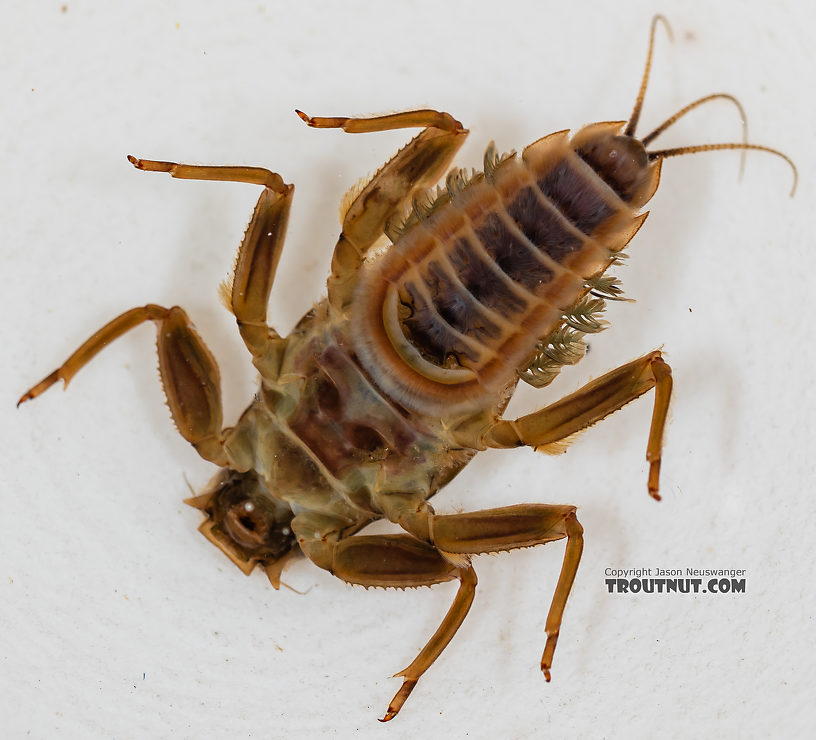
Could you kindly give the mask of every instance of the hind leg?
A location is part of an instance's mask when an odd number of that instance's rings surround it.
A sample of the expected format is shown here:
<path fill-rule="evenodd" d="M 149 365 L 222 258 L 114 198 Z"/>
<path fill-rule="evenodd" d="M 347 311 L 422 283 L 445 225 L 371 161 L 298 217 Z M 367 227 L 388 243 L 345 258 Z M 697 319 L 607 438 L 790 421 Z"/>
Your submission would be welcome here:
<path fill-rule="evenodd" d="M 401 214 L 415 195 L 435 185 L 448 169 L 453 157 L 466 138 L 468 131 L 449 114 L 433 110 L 417 110 L 369 118 L 311 117 L 297 110 L 298 115 L 310 126 L 316 128 L 339 128 L 349 133 L 363 133 L 419 127 L 424 129 L 379 170 L 359 192 L 347 208 L 343 220 L 342 231 L 333 254 L 331 275 L 328 282 L 328 296 L 332 305 L 341 310 L 349 303 L 356 281 L 356 274 L 367 252 L 384 233 L 390 221 Z"/>
<path fill-rule="evenodd" d="M 264 186 L 239 249 L 232 284 L 226 299 L 236 318 L 242 338 L 253 357 L 253 362 L 263 378 L 270 381 L 277 378 L 286 340 L 267 324 L 267 306 L 278 263 L 282 252 L 294 189 L 293 185 L 285 184 L 280 175 L 264 168 L 239 166 L 202 166 L 163 161 L 139 159 L 129 156 L 129 160 L 136 168 L 144 171 L 169 173 L 173 178 L 248 183 Z"/>

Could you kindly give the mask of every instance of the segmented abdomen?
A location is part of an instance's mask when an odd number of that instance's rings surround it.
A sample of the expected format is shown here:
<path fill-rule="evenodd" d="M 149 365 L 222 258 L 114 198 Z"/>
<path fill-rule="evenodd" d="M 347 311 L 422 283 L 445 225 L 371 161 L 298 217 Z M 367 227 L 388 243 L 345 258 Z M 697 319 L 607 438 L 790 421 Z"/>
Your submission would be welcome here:
<path fill-rule="evenodd" d="M 657 183 L 658 171 L 642 192 L 625 202 L 577 152 L 603 130 L 620 124 L 597 124 L 583 129 L 570 141 L 567 132 L 559 132 L 528 146 L 521 158 L 509 158 L 487 176 L 480 176 L 407 231 L 389 250 L 365 266 L 351 308 L 354 343 L 361 362 L 379 386 L 401 405 L 424 414 L 451 414 L 496 405 L 502 393 L 534 354 L 537 342 L 560 325 L 565 314 L 587 291 L 586 280 L 603 272 L 645 219 L 634 210 L 650 197 Z"/>

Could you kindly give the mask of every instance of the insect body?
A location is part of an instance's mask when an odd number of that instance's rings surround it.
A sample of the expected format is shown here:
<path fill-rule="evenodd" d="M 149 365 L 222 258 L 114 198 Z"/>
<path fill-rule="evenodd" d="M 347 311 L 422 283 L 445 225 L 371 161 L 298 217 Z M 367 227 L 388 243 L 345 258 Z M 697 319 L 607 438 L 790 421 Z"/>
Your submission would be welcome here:
<path fill-rule="evenodd" d="M 283 243 L 293 189 L 272 171 L 248 167 L 206 167 L 128 158 L 140 170 L 166 172 L 177 178 L 250 182 L 264 186 L 240 248 L 232 283 L 223 292 L 262 381 L 259 393 L 233 427 L 223 428 L 217 365 L 182 309 L 149 304 L 126 312 L 95 333 L 62 366 L 22 396 L 21 402 L 34 398 L 61 378 L 65 383 L 106 344 L 141 322 L 157 323 L 160 372 L 171 413 L 180 433 L 207 459 L 222 468 L 205 493 L 187 501 L 206 513 L 200 530 L 247 574 L 260 564 L 277 588 L 283 566 L 298 552 L 347 582 L 369 586 L 418 586 L 458 579 L 459 590 L 442 624 L 411 665 L 399 674 L 404 680 L 383 719 L 395 717 L 420 677 L 450 641 L 469 610 L 477 581 L 469 556 L 567 539 L 565 557 L 546 623 L 547 638 L 540 666 L 548 679 L 566 600 L 578 567 L 583 540 L 574 505 L 526 504 L 451 515 L 436 514 L 428 502 L 480 449 L 528 446 L 549 450 L 653 388 L 656 398 L 647 448 L 649 492 L 657 499 L 662 436 L 671 389 L 671 373 L 658 350 L 622 366 L 554 404 L 513 421 L 500 417 L 520 377 L 540 387 L 582 356 L 581 335 L 600 329 L 603 300 L 621 297 L 616 281 L 605 274 L 646 218 L 638 211 L 655 193 L 664 157 L 714 148 L 767 149 L 743 143 L 648 151 L 646 144 L 681 115 L 714 96 L 692 103 L 643 141 L 633 137 L 650 69 L 648 61 L 640 93 L 630 121 L 592 124 L 571 136 L 564 130 L 534 142 L 519 157 L 487 151 L 484 172 L 468 176 L 455 169 L 429 202 L 423 194 L 443 176 L 468 132 L 449 114 L 423 110 L 365 119 L 301 117 L 312 127 L 362 132 L 421 126 L 424 130 L 379 171 L 349 205 L 333 258 L 327 296 L 284 338 L 266 325 L 266 308 Z M 358 535 L 367 524 L 384 517 L 404 529 L 399 535 Z M 374 251 L 383 233 L 393 238 L 389 248 Z M 411 215 L 398 224 L 413 199 Z"/>

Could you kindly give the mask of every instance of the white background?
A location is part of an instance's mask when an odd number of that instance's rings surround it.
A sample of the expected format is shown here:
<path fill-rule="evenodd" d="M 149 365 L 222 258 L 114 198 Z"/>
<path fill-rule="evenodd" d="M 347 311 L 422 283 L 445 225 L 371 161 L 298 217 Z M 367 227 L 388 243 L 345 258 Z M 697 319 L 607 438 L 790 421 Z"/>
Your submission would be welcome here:
<path fill-rule="evenodd" d="M 200 514 L 180 502 L 214 472 L 173 430 L 156 376 L 152 326 L 139 328 L 114 344 L 78 375 L 65 395 L 58 388 L 15 411 L 16 398 L 112 316 L 146 302 L 184 305 L 220 362 L 227 422 L 235 419 L 254 391 L 254 375 L 233 323 L 216 298 L 258 193 L 252 186 L 178 181 L 133 170 L 124 155 L 203 163 L 266 165 L 297 185 L 289 235 L 270 305 L 270 320 L 285 332 L 322 292 L 337 228 L 337 206 L 346 190 L 408 140 L 406 131 L 362 136 L 307 129 L 292 112 L 296 106 L 313 115 L 366 114 L 426 106 L 449 110 L 472 130 L 457 163 L 477 167 L 491 137 L 500 149 L 519 148 L 550 131 L 628 116 L 641 76 L 652 2 L 350 3 L 94 3 L 5 3 L 0 34 L 0 167 L 3 284 L 0 531 L 0 705 L 5 737 L 161 738 L 328 737 L 805 737 L 813 722 L 814 521 L 812 280 L 814 273 L 813 15 L 799 2 L 661 3 L 675 31 L 674 45 L 660 29 L 641 134 L 696 97 L 722 90 L 738 95 L 749 115 L 751 140 L 780 148 L 797 160 L 802 181 L 790 200 L 791 172 L 781 159 L 750 152 L 741 182 L 737 153 L 717 153 L 668 161 L 646 225 L 630 247 L 630 265 L 619 272 L 634 303 L 611 306 L 612 329 L 592 340 L 589 357 L 545 392 L 520 392 L 510 412 L 528 411 L 645 352 L 663 345 L 676 387 L 663 467 L 663 503 L 647 498 L 644 451 L 652 402 L 643 399 L 587 433 L 561 458 L 525 451 L 483 453 L 433 504 L 445 512 L 532 501 L 575 503 L 586 532 L 586 551 L 566 613 L 550 685 L 539 674 L 545 616 L 562 558 L 563 544 L 476 559 L 480 585 L 469 619 L 392 724 L 377 724 L 400 681 L 388 677 L 411 661 L 449 606 L 454 585 L 404 592 L 350 588 L 302 560 L 283 579 L 307 595 L 272 590 L 260 572 L 246 578 L 196 532 Z M 603 585 L 605 567 L 746 568 L 747 594 L 610 596 Z M 696 111 L 658 142 L 663 146 L 740 140 L 740 116 L 725 102 Z"/>

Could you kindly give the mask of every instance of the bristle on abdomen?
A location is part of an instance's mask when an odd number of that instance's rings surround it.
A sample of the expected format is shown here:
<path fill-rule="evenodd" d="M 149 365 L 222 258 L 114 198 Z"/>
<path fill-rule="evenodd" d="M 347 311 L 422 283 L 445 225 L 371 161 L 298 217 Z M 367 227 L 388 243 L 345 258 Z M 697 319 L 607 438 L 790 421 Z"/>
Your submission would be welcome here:
<path fill-rule="evenodd" d="M 425 413 L 454 413 L 480 403 L 492 405 L 536 353 L 537 343 L 562 325 L 569 310 L 588 292 L 587 281 L 600 275 L 641 224 L 645 216 L 636 216 L 634 202 L 625 202 L 574 149 L 586 139 L 586 131 L 619 124 L 598 124 L 583 130 L 570 141 L 567 132 L 558 132 L 529 146 L 520 158 L 505 159 L 488 178 L 478 178 L 427 217 L 418 220 L 389 250 L 365 266 L 352 306 L 353 334 L 359 359 L 378 385 L 404 407 Z"/>

